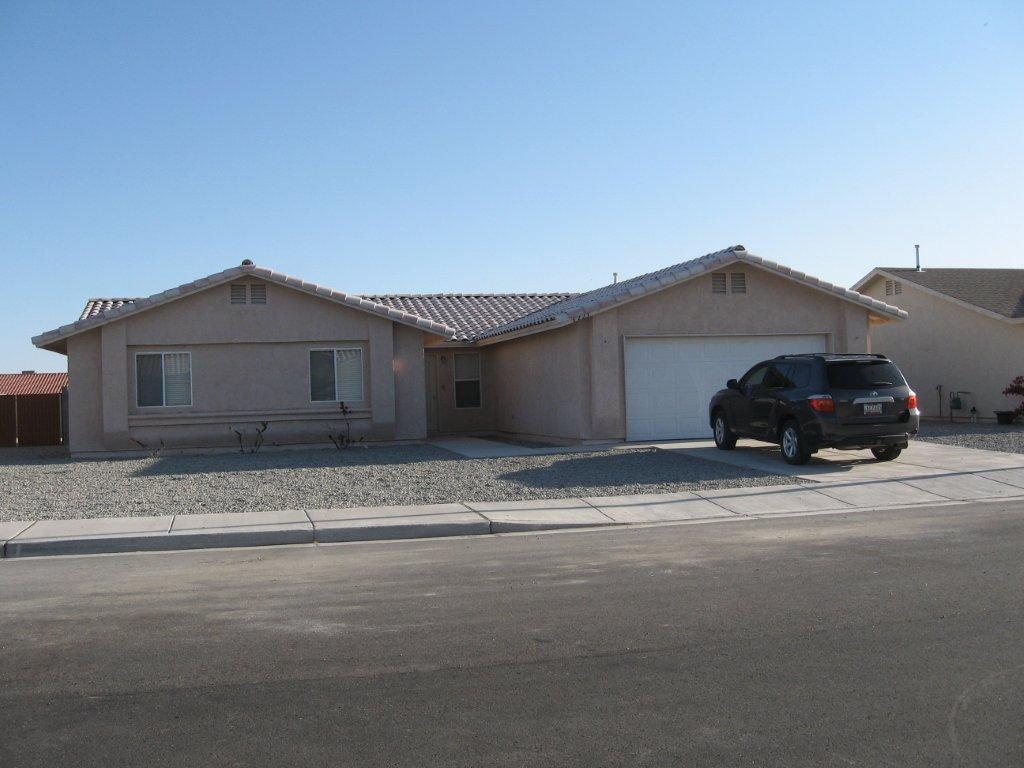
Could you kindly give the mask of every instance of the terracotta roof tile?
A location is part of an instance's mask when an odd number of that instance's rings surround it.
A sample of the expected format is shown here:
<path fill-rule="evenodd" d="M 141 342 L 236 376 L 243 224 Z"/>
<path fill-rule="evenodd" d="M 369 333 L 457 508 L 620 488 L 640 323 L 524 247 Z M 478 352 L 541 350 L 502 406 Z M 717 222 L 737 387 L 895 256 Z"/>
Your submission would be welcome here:
<path fill-rule="evenodd" d="M 61 372 L 59 373 L 24 373 L 0 374 L 0 395 L 58 394 L 68 386 L 68 373 Z"/>
<path fill-rule="evenodd" d="M 378 295 L 364 297 L 374 302 L 399 309 L 416 316 L 424 317 L 456 329 L 456 340 L 470 340 L 492 327 L 511 322 L 519 318 L 571 297 L 568 293 L 518 293 L 514 294 L 434 294 Z"/>

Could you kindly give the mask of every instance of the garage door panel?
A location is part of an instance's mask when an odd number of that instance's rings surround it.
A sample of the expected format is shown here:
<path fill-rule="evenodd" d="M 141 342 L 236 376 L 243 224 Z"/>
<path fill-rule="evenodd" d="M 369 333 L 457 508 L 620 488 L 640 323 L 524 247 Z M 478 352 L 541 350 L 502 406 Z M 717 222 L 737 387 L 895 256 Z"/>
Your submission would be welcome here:
<path fill-rule="evenodd" d="M 625 350 L 625 376 L 627 419 L 627 440 L 673 439 L 711 436 L 706 414 L 708 403 L 715 392 L 724 387 L 726 379 L 740 377 L 756 363 L 781 354 L 827 351 L 827 338 L 823 335 L 795 336 L 705 337 L 660 337 L 627 339 Z"/>

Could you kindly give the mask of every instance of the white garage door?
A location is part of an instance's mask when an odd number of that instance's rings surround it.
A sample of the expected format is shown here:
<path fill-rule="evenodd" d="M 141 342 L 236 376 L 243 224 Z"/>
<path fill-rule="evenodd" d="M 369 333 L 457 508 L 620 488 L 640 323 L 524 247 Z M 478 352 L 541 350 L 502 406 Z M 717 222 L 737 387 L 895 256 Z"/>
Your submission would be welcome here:
<path fill-rule="evenodd" d="M 711 435 L 707 412 L 710 399 L 731 378 L 738 378 L 757 362 L 783 354 L 823 352 L 828 349 L 825 335 L 780 336 L 662 337 L 627 339 L 625 345 L 625 381 L 627 432 L 627 440 L 649 440 L 706 437 Z"/>

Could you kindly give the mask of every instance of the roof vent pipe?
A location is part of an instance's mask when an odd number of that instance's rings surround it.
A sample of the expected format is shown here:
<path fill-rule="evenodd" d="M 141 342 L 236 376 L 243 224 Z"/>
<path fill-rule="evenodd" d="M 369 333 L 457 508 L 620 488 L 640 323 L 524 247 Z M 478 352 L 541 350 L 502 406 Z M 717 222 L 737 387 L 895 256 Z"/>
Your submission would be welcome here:
<path fill-rule="evenodd" d="M 920 244 L 915 244 L 915 249 L 916 271 L 922 271 L 920 259 Z"/>
<path fill-rule="evenodd" d="M 618 280 L 618 274 L 617 272 L 613 272 L 613 284 L 617 284 Z"/>

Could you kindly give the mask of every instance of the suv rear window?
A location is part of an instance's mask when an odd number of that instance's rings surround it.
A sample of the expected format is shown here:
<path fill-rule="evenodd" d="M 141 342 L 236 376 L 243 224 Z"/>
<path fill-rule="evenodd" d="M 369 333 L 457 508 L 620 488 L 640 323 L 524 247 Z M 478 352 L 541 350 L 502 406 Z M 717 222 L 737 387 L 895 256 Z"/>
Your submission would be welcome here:
<path fill-rule="evenodd" d="M 905 386 L 906 382 L 898 368 L 892 362 L 880 360 L 878 361 L 853 361 L 831 362 L 826 365 L 829 386 L 836 389 L 866 389 Z"/>

